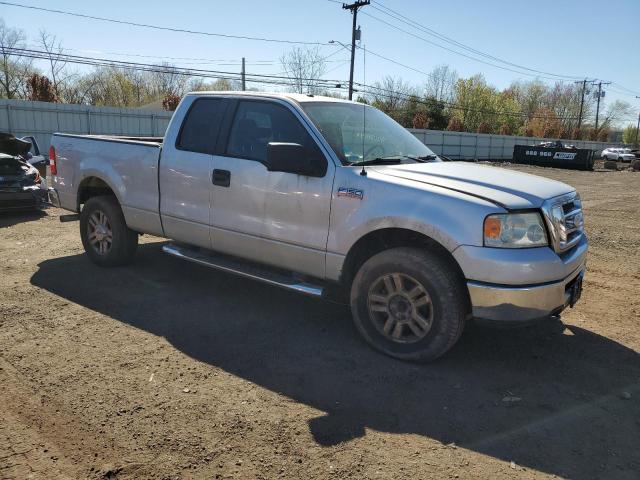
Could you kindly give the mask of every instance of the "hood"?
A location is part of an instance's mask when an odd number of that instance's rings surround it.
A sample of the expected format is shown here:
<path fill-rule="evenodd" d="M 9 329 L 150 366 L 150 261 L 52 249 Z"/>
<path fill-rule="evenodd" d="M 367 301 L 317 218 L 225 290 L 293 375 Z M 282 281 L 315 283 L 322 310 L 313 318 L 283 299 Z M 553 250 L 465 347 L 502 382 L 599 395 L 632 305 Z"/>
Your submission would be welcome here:
<path fill-rule="evenodd" d="M 564 183 L 534 175 L 514 171 L 503 168 L 464 162 L 435 162 L 424 163 L 370 167 L 380 174 L 440 187 L 461 192 L 490 201 L 507 209 L 539 208 L 545 200 L 574 191 L 574 188 Z"/>

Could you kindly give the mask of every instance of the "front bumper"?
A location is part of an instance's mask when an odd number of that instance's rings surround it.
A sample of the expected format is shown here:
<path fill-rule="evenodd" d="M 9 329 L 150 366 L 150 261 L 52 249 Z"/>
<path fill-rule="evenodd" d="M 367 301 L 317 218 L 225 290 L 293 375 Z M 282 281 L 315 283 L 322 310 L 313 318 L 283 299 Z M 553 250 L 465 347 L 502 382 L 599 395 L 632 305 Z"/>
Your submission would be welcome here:
<path fill-rule="evenodd" d="M 574 285 L 582 280 L 586 267 L 588 244 L 587 238 L 584 234 L 581 240 L 573 249 L 557 255 L 551 248 L 515 249 L 495 249 L 479 247 L 461 247 L 453 253 L 465 275 L 472 307 L 472 313 L 475 318 L 506 323 L 519 323 L 537 320 L 559 313 L 571 302 Z"/>
<path fill-rule="evenodd" d="M 474 318 L 493 321 L 514 323 L 534 321 L 558 314 L 572 302 L 572 297 L 575 284 L 582 281 L 587 266 L 583 264 L 574 272 L 563 280 L 558 282 L 518 287 L 500 286 L 469 281 L 468 286 Z"/>

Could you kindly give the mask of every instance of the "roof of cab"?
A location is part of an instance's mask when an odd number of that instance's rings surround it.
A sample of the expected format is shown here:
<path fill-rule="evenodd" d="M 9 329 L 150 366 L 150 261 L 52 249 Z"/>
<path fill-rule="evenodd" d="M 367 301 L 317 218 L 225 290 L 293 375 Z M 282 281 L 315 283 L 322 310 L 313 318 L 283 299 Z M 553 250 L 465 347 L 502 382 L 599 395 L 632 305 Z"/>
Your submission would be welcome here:
<path fill-rule="evenodd" d="M 214 96 L 218 95 L 223 96 L 240 97 L 244 96 L 249 97 L 253 97 L 276 98 L 280 99 L 291 100 L 297 103 L 316 102 L 329 102 L 352 103 L 356 102 L 333 97 L 305 94 L 291 93 L 269 92 L 243 91 L 198 91 L 188 93 L 189 96 Z"/>

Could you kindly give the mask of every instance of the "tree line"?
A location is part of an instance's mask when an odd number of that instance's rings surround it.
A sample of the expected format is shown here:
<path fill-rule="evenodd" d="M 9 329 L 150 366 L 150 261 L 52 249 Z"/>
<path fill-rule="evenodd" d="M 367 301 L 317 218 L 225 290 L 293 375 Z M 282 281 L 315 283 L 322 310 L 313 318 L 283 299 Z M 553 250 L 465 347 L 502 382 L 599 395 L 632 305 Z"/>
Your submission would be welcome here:
<path fill-rule="evenodd" d="M 422 85 L 412 85 L 399 77 L 388 76 L 370 85 L 356 85 L 358 101 L 373 105 L 388 114 L 405 127 L 468 132 L 493 133 L 551 138 L 568 138 L 606 141 L 615 125 L 630 113 L 630 104 L 616 100 L 600 110 L 597 130 L 594 123 L 596 100 L 590 91 L 583 97 L 582 84 L 558 82 L 551 86 L 539 80 L 516 81 L 503 90 L 488 84 L 482 73 L 464 78 L 446 64 L 431 70 Z M 34 40 L 44 62 L 36 68 L 32 56 L 16 54 L 16 49 L 28 49 L 27 38 L 23 31 L 9 27 L 0 18 L 0 97 L 101 106 L 127 107 L 156 106 L 173 111 L 184 94 L 189 91 L 240 89 L 240 82 L 226 78 L 208 79 L 186 75 L 180 68 L 165 62 L 157 69 L 124 68 L 110 65 L 99 65 L 80 73 L 69 63 L 60 39 L 42 30 Z M 284 85 L 276 88 L 303 93 L 322 94 L 343 97 L 344 89 L 339 90 L 320 79 L 328 70 L 328 62 L 317 47 L 295 47 L 280 57 Z M 624 141 L 633 142 L 636 127 L 630 124 L 624 131 Z"/>

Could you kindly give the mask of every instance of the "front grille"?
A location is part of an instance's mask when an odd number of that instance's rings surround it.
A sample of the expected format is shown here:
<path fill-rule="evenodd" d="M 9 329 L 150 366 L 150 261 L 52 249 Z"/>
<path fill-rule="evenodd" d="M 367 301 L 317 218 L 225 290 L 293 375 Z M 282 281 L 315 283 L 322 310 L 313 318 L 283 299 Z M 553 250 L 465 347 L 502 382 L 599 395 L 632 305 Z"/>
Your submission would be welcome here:
<path fill-rule="evenodd" d="M 565 252 L 569 250 L 579 243 L 583 235 L 584 229 L 584 223 L 582 209 L 582 203 L 577 193 L 574 193 L 547 201 L 543 206 L 543 210 L 551 235 L 551 240 L 554 250 L 559 253 Z"/>

